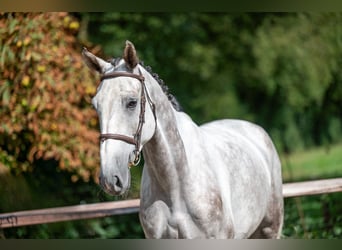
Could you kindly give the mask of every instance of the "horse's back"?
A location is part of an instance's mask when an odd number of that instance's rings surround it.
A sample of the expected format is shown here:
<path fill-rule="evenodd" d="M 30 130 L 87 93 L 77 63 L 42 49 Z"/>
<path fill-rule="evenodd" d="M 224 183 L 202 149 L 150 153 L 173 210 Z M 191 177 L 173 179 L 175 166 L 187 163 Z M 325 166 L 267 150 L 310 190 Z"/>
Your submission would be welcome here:
<path fill-rule="evenodd" d="M 206 138 L 211 138 L 211 141 L 216 144 L 224 144 L 229 147 L 242 149 L 240 151 L 247 151 L 255 153 L 254 157 L 258 158 L 262 158 L 270 169 L 272 166 L 273 157 L 277 154 L 274 146 L 270 138 L 263 128 L 253 123 L 243 120 L 225 119 L 203 124 L 200 128 Z"/>
<path fill-rule="evenodd" d="M 190 148 L 194 147 L 194 143 L 202 143 L 197 140 L 201 140 L 205 143 L 211 141 L 215 144 L 224 142 L 223 143 L 230 145 L 238 143 L 252 143 L 253 147 L 257 147 L 261 152 L 266 153 L 269 151 L 275 152 L 275 149 L 271 140 L 266 132 L 259 126 L 250 122 L 242 120 L 230 119 L 218 120 L 206 123 L 198 127 L 189 116 L 181 112 L 177 112 L 176 119 L 177 117 L 178 128 L 186 147 Z"/>

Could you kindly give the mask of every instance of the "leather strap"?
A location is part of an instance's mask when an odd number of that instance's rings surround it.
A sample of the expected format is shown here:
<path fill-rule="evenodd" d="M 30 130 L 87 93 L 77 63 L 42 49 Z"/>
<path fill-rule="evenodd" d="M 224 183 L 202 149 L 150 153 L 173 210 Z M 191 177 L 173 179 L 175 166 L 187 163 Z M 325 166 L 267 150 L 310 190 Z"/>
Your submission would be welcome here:
<path fill-rule="evenodd" d="M 101 76 L 101 81 L 105 80 L 106 79 L 114 78 L 119 77 L 131 77 L 136 79 L 140 81 L 141 82 L 145 81 L 144 80 L 144 78 L 141 74 L 139 75 L 127 72 L 121 72 L 117 71 L 119 72 L 112 72 Z"/>
<path fill-rule="evenodd" d="M 123 141 L 129 144 L 135 145 L 135 149 L 133 152 L 135 158 L 130 164 L 130 166 L 135 166 L 139 164 L 140 158 L 140 150 L 141 136 L 143 125 L 145 121 L 145 111 L 146 97 L 149 104 L 152 110 L 154 118 L 156 122 L 155 106 L 150 97 L 145 85 L 144 81 L 145 79 L 139 69 L 139 75 L 127 72 L 112 72 L 101 76 L 101 81 L 108 79 L 119 77 L 129 77 L 134 78 L 140 81 L 141 85 L 141 91 L 140 110 L 139 121 L 137 130 L 133 137 L 128 136 L 120 134 L 111 134 L 113 133 L 100 134 L 100 138 L 101 142 L 103 142 L 108 139 L 119 140 Z"/>
<path fill-rule="evenodd" d="M 130 137 L 125 135 L 117 134 L 108 133 L 106 134 L 101 134 L 100 137 L 101 142 L 102 142 L 108 139 L 119 140 L 123 141 L 129 144 L 136 145 L 136 142 L 134 138 L 132 137 Z"/>

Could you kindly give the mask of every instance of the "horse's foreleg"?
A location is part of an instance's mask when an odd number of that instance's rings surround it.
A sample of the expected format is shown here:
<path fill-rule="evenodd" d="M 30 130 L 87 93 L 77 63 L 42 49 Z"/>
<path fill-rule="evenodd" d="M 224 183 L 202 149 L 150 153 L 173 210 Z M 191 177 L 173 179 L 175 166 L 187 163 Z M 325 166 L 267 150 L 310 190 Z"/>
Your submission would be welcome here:
<path fill-rule="evenodd" d="M 162 201 L 158 200 L 153 203 L 152 205 L 147 208 L 140 211 L 140 219 L 146 238 L 156 238 L 158 239 L 167 237 L 168 238 L 177 238 L 178 236 L 177 230 L 176 230 L 169 226 L 168 222 L 170 217 L 170 210 L 168 206 Z"/>

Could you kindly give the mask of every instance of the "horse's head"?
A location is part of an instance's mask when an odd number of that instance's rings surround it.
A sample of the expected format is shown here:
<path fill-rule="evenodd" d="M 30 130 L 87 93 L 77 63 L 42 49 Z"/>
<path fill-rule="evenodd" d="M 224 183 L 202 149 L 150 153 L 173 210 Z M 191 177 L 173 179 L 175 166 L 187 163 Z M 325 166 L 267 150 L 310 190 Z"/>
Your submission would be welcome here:
<path fill-rule="evenodd" d="M 142 73 L 143 69 L 138 63 L 139 61 L 134 47 L 132 43 L 126 42 L 123 59 L 117 60 L 111 63 L 97 57 L 85 49 L 82 54 L 87 65 L 101 74 L 101 83 L 98 88 L 96 96 L 92 100 L 93 105 L 97 111 L 100 123 L 101 136 L 100 153 L 101 162 L 100 183 L 103 189 L 108 193 L 115 195 L 120 195 L 126 192 L 130 186 L 130 166 L 137 164 L 139 160 L 139 154 L 144 144 L 151 139 L 155 131 L 156 124 L 154 110 L 154 106 L 149 96 Z"/>

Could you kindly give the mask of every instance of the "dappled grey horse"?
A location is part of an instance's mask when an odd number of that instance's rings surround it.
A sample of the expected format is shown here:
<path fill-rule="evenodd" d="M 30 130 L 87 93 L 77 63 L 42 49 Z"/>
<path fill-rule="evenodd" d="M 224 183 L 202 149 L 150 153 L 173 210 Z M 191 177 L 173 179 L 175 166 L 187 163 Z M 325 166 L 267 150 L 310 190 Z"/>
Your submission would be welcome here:
<path fill-rule="evenodd" d="M 107 193 L 114 195 L 123 195 L 130 188 L 130 167 L 138 164 L 141 150 L 145 161 L 141 183 L 140 220 L 147 238 L 280 238 L 283 219 L 283 207 L 281 165 L 275 148 L 270 138 L 262 128 L 246 121 L 236 120 L 220 120 L 197 126 L 188 115 L 181 111 L 174 97 L 168 93 L 158 77 L 140 63 L 133 44 L 127 41 L 122 58 L 118 58 L 109 62 L 97 57 L 85 49 L 82 54 L 87 65 L 101 74 L 101 82 L 92 103 L 98 114 L 100 125 L 100 155 L 101 161 L 100 184 Z"/>

